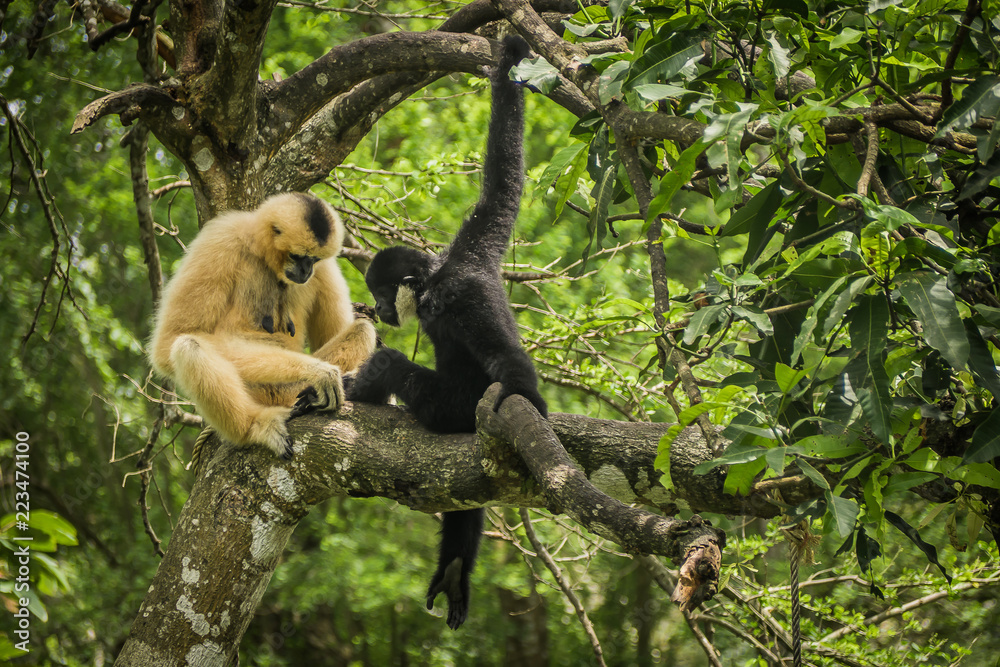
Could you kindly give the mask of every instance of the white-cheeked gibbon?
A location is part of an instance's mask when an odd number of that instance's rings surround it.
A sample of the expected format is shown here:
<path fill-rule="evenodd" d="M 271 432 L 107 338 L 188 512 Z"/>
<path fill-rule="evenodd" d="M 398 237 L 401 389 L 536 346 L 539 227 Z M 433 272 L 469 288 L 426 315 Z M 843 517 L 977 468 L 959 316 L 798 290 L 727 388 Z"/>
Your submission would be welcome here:
<path fill-rule="evenodd" d="M 292 443 L 285 426 L 288 419 L 313 410 L 338 411 L 344 400 L 341 373 L 355 370 L 375 349 L 377 337 L 372 322 L 354 316 L 348 288 L 335 260 L 343 243 L 344 228 L 337 214 L 323 201 L 308 194 L 288 193 L 270 197 L 254 212 L 227 212 L 208 222 L 193 241 L 161 298 L 150 348 L 150 358 L 155 371 L 172 379 L 182 393 L 191 398 L 206 421 L 225 439 L 237 445 L 262 444 L 286 461 L 292 457 Z M 313 354 L 304 353 L 307 338 Z"/>

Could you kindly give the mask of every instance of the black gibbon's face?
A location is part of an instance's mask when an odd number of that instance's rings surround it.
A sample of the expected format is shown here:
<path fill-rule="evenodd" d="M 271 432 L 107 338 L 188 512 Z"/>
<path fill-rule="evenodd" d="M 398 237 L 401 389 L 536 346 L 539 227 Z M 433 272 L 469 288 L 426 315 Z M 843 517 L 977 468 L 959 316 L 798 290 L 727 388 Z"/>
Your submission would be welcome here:
<path fill-rule="evenodd" d="M 417 315 L 416 309 L 419 289 L 422 284 L 420 276 L 424 275 L 430 259 L 427 255 L 412 249 L 401 247 L 393 247 L 377 252 L 366 274 L 366 283 L 376 302 L 376 312 L 380 320 L 392 326 L 400 326 Z"/>
<path fill-rule="evenodd" d="M 414 289 L 404 283 L 403 285 L 386 285 L 370 289 L 376 301 L 375 309 L 380 320 L 391 326 L 400 326 L 416 316 L 416 295 Z"/>
<path fill-rule="evenodd" d="M 372 291 L 375 301 L 376 314 L 381 321 L 391 326 L 399 326 L 400 324 L 395 307 L 396 286 L 389 285 Z"/>

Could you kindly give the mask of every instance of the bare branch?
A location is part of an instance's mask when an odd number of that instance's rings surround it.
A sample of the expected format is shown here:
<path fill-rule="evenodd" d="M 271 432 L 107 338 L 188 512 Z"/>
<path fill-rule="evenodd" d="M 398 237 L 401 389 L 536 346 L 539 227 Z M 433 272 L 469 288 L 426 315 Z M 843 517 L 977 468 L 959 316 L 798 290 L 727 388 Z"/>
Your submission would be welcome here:
<path fill-rule="evenodd" d="M 521 508 L 519 513 L 522 520 L 525 532 L 537 555 L 549 570 L 564 595 L 573 607 L 590 642 L 598 665 L 605 666 L 603 651 L 593 626 L 585 609 L 579 599 L 563 576 L 562 572 L 536 534 L 527 509 Z"/>

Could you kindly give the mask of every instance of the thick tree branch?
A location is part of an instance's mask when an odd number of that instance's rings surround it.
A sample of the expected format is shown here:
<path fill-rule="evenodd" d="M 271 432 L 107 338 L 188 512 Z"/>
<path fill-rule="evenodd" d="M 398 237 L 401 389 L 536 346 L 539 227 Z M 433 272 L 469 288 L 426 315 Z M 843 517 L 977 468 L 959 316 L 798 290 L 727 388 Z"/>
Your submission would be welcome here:
<path fill-rule="evenodd" d="M 482 67 L 494 63 L 499 47 L 495 42 L 475 35 L 436 31 L 383 33 L 363 38 L 335 48 L 276 86 L 266 96 L 273 109 L 272 117 L 268 122 L 279 139 L 292 134 L 331 100 L 359 83 L 387 73 L 400 72 L 425 72 L 439 71 L 480 73 Z"/>
<path fill-rule="evenodd" d="M 637 552 L 669 553 L 677 561 L 705 540 L 720 545 L 720 533 L 702 523 L 678 521 L 623 505 L 643 498 L 671 508 L 652 468 L 657 443 L 667 425 L 633 424 L 556 414 L 546 423 L 521 397 L 511 397 L 494 415 L 491 398 L 485 398 L 479 413 L 489 413 L 483 441 L 472 434 L 441 435 L 427 432 L 404 410 L 389 406 L 349 405 L 337 419 L 313 414 L 290 423 L 296 458 L 284 464 L 262 448 L 241 449 L 225 444 L 210 455 L 172 534 L 168 548 L 116 665 L 178 665 L 185 659 L 200 665 L 226 665 L 234 654 L 296 523 L 317 503 L 335 494 L 356 497 L 382 496 L 426 512 L 499 504 L 527 507 L 558 507 L 576 514 L 585 525 Z M 517 452 L 524 452 L 544 483 L 540 487 L 525 468 Z M 504 439 L 508 433 L 517 433 L 515 449 Z M 528 433 L 540 434 L 547 442 L 533 442 Z M 597 496 L 605 500 L 588 508 Z"/>

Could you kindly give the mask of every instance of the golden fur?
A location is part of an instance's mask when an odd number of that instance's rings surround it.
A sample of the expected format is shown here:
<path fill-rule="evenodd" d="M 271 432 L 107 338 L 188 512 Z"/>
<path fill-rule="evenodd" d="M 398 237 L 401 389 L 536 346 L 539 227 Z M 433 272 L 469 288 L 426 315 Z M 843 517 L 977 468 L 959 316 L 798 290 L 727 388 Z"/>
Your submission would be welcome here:
<path fill-rule="evenodd" d="M 331 207 L 309 195 L 288 193 L 270 197 L 254 212 L 227 212 L 207 223 L 192 243 L 162 297 L 149 350 L 155 371 L 174 380 L 180 390 L 192 399 L 208 423 L 224 438 L 239 445 L 263 444 L 284 458 L 291 458 L 291 444 L 285 427 L 288 417 L 312 409 L 338 410 L 344 400 L 341 373 L 355 370 L 375 349 L 376 333 L 370 320 L 355 319 L 347 286 L 336 262 L 344 236 L 343 225 Z M 307 267 L 295 275 L 296 261 L 316 260 L 310 276 Z M 313 354 L 304 354 L 306 337 Z"/>

